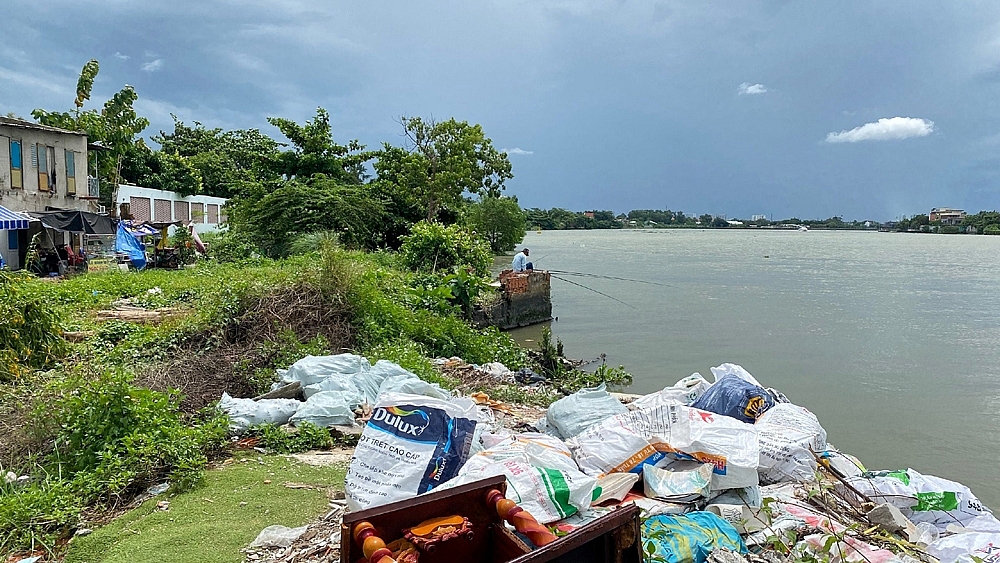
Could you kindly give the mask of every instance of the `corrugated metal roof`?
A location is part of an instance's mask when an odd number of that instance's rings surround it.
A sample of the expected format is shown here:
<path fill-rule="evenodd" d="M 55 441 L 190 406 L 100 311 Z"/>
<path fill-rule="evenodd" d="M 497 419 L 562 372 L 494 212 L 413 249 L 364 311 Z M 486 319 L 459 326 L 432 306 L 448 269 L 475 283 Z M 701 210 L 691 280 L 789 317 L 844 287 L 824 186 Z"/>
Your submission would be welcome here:
<path fill-rule="evenodd" d="M 86 136 L 86 132 L 75 131 L 58 128 L 18 119 L 0 116 L 0 126 L 6 126 L 23 129 L 33 130 L 56 133 L 82 136 Z"/>

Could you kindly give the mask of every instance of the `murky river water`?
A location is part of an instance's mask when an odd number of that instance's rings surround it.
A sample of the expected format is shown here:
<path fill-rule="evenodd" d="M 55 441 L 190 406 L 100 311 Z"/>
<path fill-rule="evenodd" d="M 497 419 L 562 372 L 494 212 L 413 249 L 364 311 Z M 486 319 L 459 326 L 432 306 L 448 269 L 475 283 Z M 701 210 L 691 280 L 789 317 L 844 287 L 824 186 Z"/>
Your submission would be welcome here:
<path fill-rule="evenodd" d="M 701 230 L 645 230 L 637 231 L 531 231 L 524 241 L 537 267 L 645 280 L 664 286 L 582 277 L 565 277 L 626 302 L 628 306 L 554 278 L 553 283 L 554 333 L 563 340 L 568 357 L 589 358 L 606 352 L 610 364 L 624 364 L 635 377 L 631 392 L 650 393 L 696 371 L 712 379 L 708 368 L 726 362 L 740 363 L 762 382 L 816 413 L 834 445 L 855 454 L 871 469 L 911 468 L 966 483 L 993 509 L 1000 509 L 1000 292 L 1000 237 L 852 232 L 796 232 Z M 514 338 L 537 340 L 539 326 L 513 331 Z"/>

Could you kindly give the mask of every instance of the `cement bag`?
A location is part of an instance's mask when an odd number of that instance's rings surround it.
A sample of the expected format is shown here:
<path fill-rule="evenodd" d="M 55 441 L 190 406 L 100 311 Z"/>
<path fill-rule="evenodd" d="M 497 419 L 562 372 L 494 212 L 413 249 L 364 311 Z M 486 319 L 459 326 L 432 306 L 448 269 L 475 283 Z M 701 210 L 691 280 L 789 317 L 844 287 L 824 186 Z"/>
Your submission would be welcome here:
<path fill-rule="evenodd" d="M 627 472 L 641 474 L 645 465 L 655 465 L 666 456 L 654 448 L 649 441 L 628 427 L 622 417 L 614 417 L 602 423 L 589 428 L 567 442 L 580 469 L 586 474 L 598 477 L 608 473 Z"/>
<path fill-rule="evenodd" d="M 235 434 L 239 435 L 246 431 L 249 427 L 267 423 L 281 425 L 286 424 L 302 403 L 293 399 L 264 399 L 257 401 L 250 399 L 241 399 L 233 398 L 226 393 L 224 393 L 218 404 L 219 409 L 226 413 L 230 420 L 230 430 Z"/>
<path fill-rule="evenodd" d="M 775 400 L 764 388 L 749 382 L 734 373 L 726 373 L 715 382 L 704 394 L 690 405 L 695 408 L 734 418 L 747 423 L 754 423 L 759 416 L 775 405 Z M 720 368 L 712 368 L 713 372 Z M 738 366 L 733 367 L 743 370 Z M 731 366 L 730 363 L 723 366 Z"/>
<path fill-rule="evenodd" d="M 614 418 L 620 424 L 644 438 L 658 451 L 666 455 L 667 459 L 656 463 L 658 467 L 664 467 L 671 461 L 709 463 L 714 464 L 712 491 L 758 485 L 757 467 L 759 460 L 759 446 L 755 427 L 727 417 L 676 404 L 671 404 L 634 410 Z"/>
<path fill-rule="evenodd" d="M 562 437 L 566 439 L 574 437 L 590 427 L 618 414 L 626 412 L 625 406 L 607 392 L 605 384 L 596 387 L 583 389 L 571 395 L 554 402 L 548 409 L 546 416 L 548 423 L 556 428 Z"/>
<path fill-rule="evenodd" d="M 969 488 L 959 483 L 932 476 L 925 476 L 911 469 L 903 471 L 887 472 L 868 472 L 859 477 L 848 478 L 846 481 L 877 503 L 884 502 L 894 505 L 915 524 L 923 522 L 932 524 L 941 531 L 945 531 L 949 524 L 965 525 L 982 516 L 992 516 L 992 512 L 982 504 Z"/>
<path fill-rule="evenodd" d="M 704 394 L 711 385 L 698 373 L 694 373 L 671 386 L 666 387 L 658 392 L 643 396 L 635 400 L 629 405 L 632 409 L 641 408 L 650 408 L 666 404 L 677 404 L 690 405 Z"/>
<path fill-rule="evenodd" d="M 696 469 L 688 471 L 671 471 L 655 467 L 646 467 L 643 472 L 644 491 L 645 497 L 679 503 L 693 503 L 709 496 L 713 468 L 712 464 L 702 464 Z"/>
<path fill-rule="evenodd" d="M 287 384 L 298 380 L 304 388 L 322 381 L 333 375 L 348 379 L 353 376 L 369 370 L 371 366 L 366 358 L 352 354 L 341 354 L 328 356 L 307 356 L 295 362 L 282 376 L 282 381 Z"/>
<path fill-rule="evenodd" d="M 430 490 L 456 476 L 469 457 L 477 422 L 476 404 L 471 399 L 452 399 L 447 401 L 418 395 L 386 393 L 379 398 L 355 449 L 346 478 L 345 488 L 349 510 L 358 510 L 405 499 Z"/>
<path fill-rule="evenodd" d="M 347 397 L 343 393 L 334 391 L 324 391 L 313 394 L 303 403 L 299 403 L 299 408 L 291 418 L 292 425 L 298 425 L 304 422 L 308 422 L 325 429 L 331 426 L 355 426 L 355 420 L 354 411 Z"/>
<path fill-rule="evenodd" d="M 973 532 L 953 535 L 938 539 L 927 546 L 926 551 L 943 563 L 1000 563 L 1000 533 L 991 533 Z"/>
<path fill-rule="evenodd" d="M 542 433 L 523 433 L 500 437 L 493 435 L 484 438 L 484 444 L 490 443 L 485 450 L 476 454 L 477 457 L 481 456 L 498 462 L 514 459 L 538 467 L 550 468 L 570 472 L 576 472 L 580 471 L 568 446 L 557 438 Z"/>
<path fill-rule="evenodd" d="M 815 476 L 817 465 L 813 452 L 822 452 L 827 449 L 826 433 L 813 413 L 802 407 L 788 403 L 782 403 L 776 405 L 761 415 L 755 424 L 760 451 L 758 472 L 763 485 L 792 481 L 811 481 Z"/>

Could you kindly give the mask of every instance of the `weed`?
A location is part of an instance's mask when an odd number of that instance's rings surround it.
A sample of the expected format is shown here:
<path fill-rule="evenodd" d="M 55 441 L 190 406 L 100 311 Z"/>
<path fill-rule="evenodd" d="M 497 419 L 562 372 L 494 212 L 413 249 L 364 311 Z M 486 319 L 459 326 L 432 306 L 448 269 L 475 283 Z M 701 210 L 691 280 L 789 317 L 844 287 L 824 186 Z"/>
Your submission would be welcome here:
<path fill-rule="evenodd" d="M 334 443 L 329 431 L 308 422 L 297 424 L 295 432 L 289 432 L 273 424 L 265 424 L 252 427 L 248 430 L 249 435 L 261 437 L 261 446 L 272 452 L 283 454 L 295 453 L 313 450 L 330 448 Z"/>

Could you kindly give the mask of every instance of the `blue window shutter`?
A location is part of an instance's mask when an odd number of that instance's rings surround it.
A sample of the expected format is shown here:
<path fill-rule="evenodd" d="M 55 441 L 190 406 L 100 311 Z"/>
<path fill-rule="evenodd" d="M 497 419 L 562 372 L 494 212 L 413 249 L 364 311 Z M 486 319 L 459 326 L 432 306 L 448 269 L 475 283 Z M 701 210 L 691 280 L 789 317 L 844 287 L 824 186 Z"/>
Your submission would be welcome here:
<path fill-rule="evenodd" d="M 22 165 L 21 142 L 19 141 L 11 140 L 10 146 L 11 162 L 11 167 L 15 169 L 21 169 Z"/>

